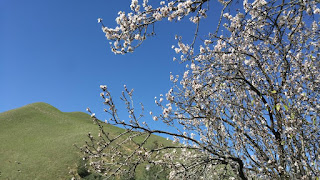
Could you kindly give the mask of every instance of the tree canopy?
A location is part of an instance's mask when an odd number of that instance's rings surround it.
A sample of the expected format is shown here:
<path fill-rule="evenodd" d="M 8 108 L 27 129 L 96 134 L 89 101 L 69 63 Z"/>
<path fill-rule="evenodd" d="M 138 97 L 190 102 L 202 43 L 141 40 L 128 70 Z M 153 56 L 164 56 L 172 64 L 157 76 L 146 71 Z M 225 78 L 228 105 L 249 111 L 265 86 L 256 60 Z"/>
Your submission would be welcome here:
<path fill-rule="evenodd" d="M 103 127 L 103 123 L 97 120 L 93 113 L 92 116 L 100 128 L 101 132 L 98 137 L 89 136 L 93 144 L 88 143 L 82 150 L 91 163 L 92 169 L 108 177 L 124 174 L 134 175 L 138 166 L 144 166 L 148 169 L 154 166 L 161 167 L 169 172 L 168 179 L 210 179 L 223 176 L 227 178 L 238 179 L 260 178 L 265 179 L 314 179 L 320 176 L 320 75 L 319 0 L 256 0 L 252 1 L 220 0 L 167 0 L 154 5 L 147 1 L 132 0 L 130 7 L 132 11 L 128 13 L 120 11 L 116 20 L 118 27 L 110 28 L 104 25 L 102 19 L 98 19 L 114 53 L 121 54 L 132 52 L 158 29 L 153 27 L 158 21 L 167 20 L 174 23 L 187 19 L 193 22 L 196 30 L 193 37 L 176 37 L 178 43 L 172 47 L 180 57 L 176 60 L 187 65 L 186 71 L 179 76 L 170 75 L 173 86 L 165 95 L 156 100 L 156 104 L 162 109 L 162 114 L 157 115 L 150 112 L 151 117 L 143 113 L 144 106 L 137 108 L 133 102 L 133 92 L 126 87 L 121 98 L 126 104 L 130 119 L 124 121 L 119 118 L 116 105 L 107 87 L 101 85 L 103 102 L 109 119 L 108 123 L 124 127 L 125 131 L 116 137 L 110 137 Z M 211 6 L 220 7 L 220 11 L 215 13 L 219 17 L 215 29 L 203 36 L 199 36 L 201 21 L 206 18 Z M 173 137 L 175 144 L 144 147 L 153 134 L 161 134 Z M 176 131 L 168 131 L 149 127 L 153 120 L 163 122 Z M 125 151 L 121 148 L 129 146 L 133 148 L 129 151 Z M 183 42 L 188 38 L 190 43 Z M 142 121 L 143 117 L 148 121 Z"/>

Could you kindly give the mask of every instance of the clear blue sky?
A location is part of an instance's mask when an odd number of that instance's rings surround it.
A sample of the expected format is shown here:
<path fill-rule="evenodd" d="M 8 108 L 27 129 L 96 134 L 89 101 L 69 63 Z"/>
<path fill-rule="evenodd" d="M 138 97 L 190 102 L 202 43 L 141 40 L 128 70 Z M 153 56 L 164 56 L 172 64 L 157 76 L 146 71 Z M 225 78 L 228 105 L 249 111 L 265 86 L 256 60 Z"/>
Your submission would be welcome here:
<path fill-rule="evenodd" d="M 135 89 L 135 99 L 145 104 L 147 110 L 154 109 L 154 96 L 164 95 L 171 86 L 169 79 L 169 73 L 180 74 L 185 66 L 171 60 L 174 55 L 171 45 L 177 43 L 174 39 L 175 34 L 189 36 L 189 43 L 195 27 L 190 22 L 174 23 L 162 22 L 156 25 L 157 36 L 149 39 L 133 54 L 121 55 L 115 55 L 110 51 L 108 42 L 103 33 L 100 26 L 97 22 L 97 18 L 102 17 L 106 26 L 115 27 L 115 19 L 119 10 L 128 12 L 131 1 L 127 0 L 114 1 L 110 0 L 79 0 L 75 1 L 57 0 L 52 1 L 34 0 L 27 1 L 23 0 L 0 0 L 0 112 L 2 112 L 36 102 L 46 102 L 63 111 L 84 111 L 88 106 L 99 115 L 102 111 L 103 106 L 101 102 L 99 85 L 106 83 L 116 99 L 120 96 L 124 84 Z M 205 28 L 215 28 L 207 26 Z"/>

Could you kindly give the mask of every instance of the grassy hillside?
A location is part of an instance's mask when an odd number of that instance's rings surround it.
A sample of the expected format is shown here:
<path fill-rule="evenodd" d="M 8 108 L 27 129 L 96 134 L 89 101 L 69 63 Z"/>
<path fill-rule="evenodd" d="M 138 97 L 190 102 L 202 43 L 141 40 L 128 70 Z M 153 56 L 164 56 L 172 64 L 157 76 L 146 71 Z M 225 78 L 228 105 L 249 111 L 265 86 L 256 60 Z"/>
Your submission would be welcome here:
<path fill-rule="evenodd" d="M 86 134 L 91 131 L 94 135 L 98 131 L 97 126 L 93 124 L 90 116 L 82 112 L 74 112 L 70 113 L 62 112 L 50 105 L 45 103 L 35 103 L 20 108 L 5 112 L 0 114 L 0 179 L 69 179 L 68 168 L 72 167 L 74 168 L 79 161 L 79 151 L 73 145 L 74 143 L 82 145 L 87 138 Z M 115 133 L 122 130 L 119 128 L 109 126 L 110 133 Z"/>
<path fill-rule="evenodd" d="M 94 125 L 89 115 L 82 112 L 62 112 L 49 104 L 43 103 L 35 103 L 20 108 L 0 113 L 0 179 L 15 179 L 32 180 L 37 179 L 41 180 L 46 179 L 70 179 L 69 168 L 76 169 L 80 161 L 80 151 L 72 145 L 75 144 L 82 146 L 87 139 L 88 141 L 87 133 L 90 132 L 94 135 L 98 135 L 98 126 Z M 124 129 L 109 125 L 104 125 L 108 133 L 115 135 L 121 133 Z M 161 137 L 156 136 L 152 136 L 151 141 L 146 146 L 152 146 L 155 141 L 161 144 L 171 144 L 170 142 Z M 140 180 L 146 176 L 144 169 L 139 168 L 137 174 Z"/>

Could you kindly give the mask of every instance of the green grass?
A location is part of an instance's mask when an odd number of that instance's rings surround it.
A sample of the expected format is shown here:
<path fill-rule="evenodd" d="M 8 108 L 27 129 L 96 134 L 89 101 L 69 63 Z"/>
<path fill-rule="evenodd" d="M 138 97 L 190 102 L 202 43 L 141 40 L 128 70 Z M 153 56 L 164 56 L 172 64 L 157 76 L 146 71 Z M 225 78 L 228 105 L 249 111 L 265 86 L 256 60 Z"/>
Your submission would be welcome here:
<path fill-rule="evenodd" d="M 82 145 L 87 138 L 86 133 L 91 132 L 96 135 L 99 129 L 93 123 L 90 116 L 82 112 L 74 112 L 68 113 L 62 112 L 50 105 L 45 103 L 34 103 L 20 108 L 5 112 L 0 114 L 0 179 L 69 179 L 69 167 L 74 168 L 79 160 L 79 151 L 72 145 L 76 143 Z M 121 128 L 112 127 L 111 131 L 117 131 Z"/>
<path fill-rule="evenodd" d="M 22 180 L 35 179 L 70 179 L 69 168 L 74 169 L 79 165 L 80 151 L 72 145 L 75 144 L 81 146 L 88 140 L 87 133 L 91 132 L 95 137 L 98 133 L 98 126 L 94 125 L 89 115 L 82 112 L 62 112 L 49 104 L 43 103 L 35 103 L 20 108 L 0 113 L 0 179 L 24 179 Z M 124 129 L 109 125 L 104 125 L 109 134 L 119 134 Z M 171 143 L 160 136 L 153 136 L 151 140 L 163 144 Z M 154 144 L 150 141 L 147 146 Z M 141 174 L 143 170 L 139 170 L 138 174 Z"/>

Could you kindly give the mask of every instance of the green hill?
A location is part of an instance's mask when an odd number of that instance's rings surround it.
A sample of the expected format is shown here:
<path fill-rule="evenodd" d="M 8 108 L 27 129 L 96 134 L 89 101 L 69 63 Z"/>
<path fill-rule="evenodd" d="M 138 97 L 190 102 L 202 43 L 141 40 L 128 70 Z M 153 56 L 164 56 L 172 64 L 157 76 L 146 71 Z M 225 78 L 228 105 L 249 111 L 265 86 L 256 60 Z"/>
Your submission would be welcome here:
<path fill-rule="evenodd" d="M 74 147 L 73 144 L 83 145 L 85 140 L 87 140 L 87 133 L 90 132 L 97 135 L 98 128 L 92 121 L 88 114 L 81 112 L 62 112 L 49 104 L 43 103 L 35 103 L 20 108 L 1 113 L 0 116 L 0 179 L 70 179 L 69 171 L 69 167 L 74 168 L 79 161 L 79 150 Z M 108 127 L 110 133 L 120 132 L 122 129 L 112 126 Z"/>
<path fill-rule="evenodd" d="M 9 180 L 44 180 L 71 179 L 69 172 L 71 168 L 75 172 L 83 171 L 83 161 L 80 161 L 81 157 L 80 151 L 72 144 L 76 144 L 80 146 L 84 145 L 86 140 L 88 140 L 87 133 L 91 132 L 94 136 L 97 135 L 99 130 L 97 125 L 93 124 L 92 120 L 88 114 L 81 112 L 62 112 L 49 104 L 43 103 L 34 103 L 20 108 L 0 113 L 0 179 Z M 142 165 L 137 168 L 135 179 L 154 179 L 152 172 L 146 171 L 144 166 Z M 148 148 L 155 145 L 155 143 L 166 145 L 172 145 L 172 142 L 158 136 L 153 135 L 145 146 Z M 123 131 L 123 129 L 110 125 L 104 124 L 105 129 L 109 134 L 113 136 L 117 135 Z M 166 173 L 162 173 L 160 179 L 166 179 Z M 84 179 L 91 179 L 96 174 L 91 174 Z M 136 141 L 142 141 L 144 137 L 137 137 Z M 158 171 L 156 166 L 154 171 Z"/>
<path fill-rule="evenodd" d="M 97 125 L 95 125 L 89 115 L 83 112 L 62 112 L 56 108 L 46 103 L 33 103 L 20 108 L 0 113 L 0 179 L 27 180 L 44 179 L 48 180 L 65 179 L 70 179 L 71 175 L 69 173 L 70 169 L 77 172 L 77 167 L 84 164 L 80 161 L 82 153 L 72 144 L 76 144 L 80 146 L 84 145 L 88 139 L 87 135 L 90 131 L 93 135 L 97 135 L 99 130 Z M 156 143 L 165 144 L 170 144 L 172 142 L 158 136 L 152 136 L 146 147 L 152 146 Z M 123 129 L 110 125 L 105 124 L 104 126 L 108 133 L 114 136 L 124 131 Z M 145 179 L 148 175 L 143 168 L 138 168 L 137 173 L 137 179 Z M 139 137 L 142 141 L 144 137 Z"/>

